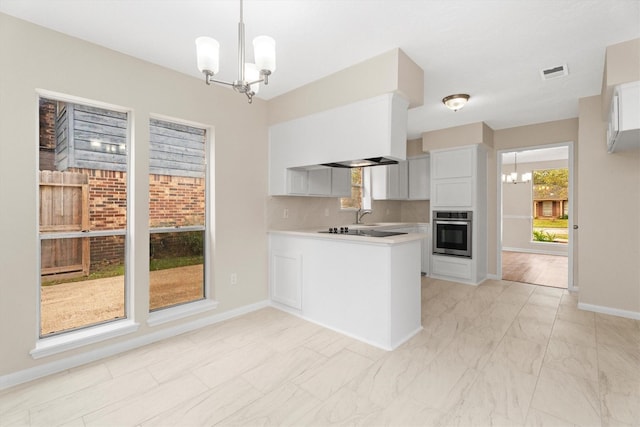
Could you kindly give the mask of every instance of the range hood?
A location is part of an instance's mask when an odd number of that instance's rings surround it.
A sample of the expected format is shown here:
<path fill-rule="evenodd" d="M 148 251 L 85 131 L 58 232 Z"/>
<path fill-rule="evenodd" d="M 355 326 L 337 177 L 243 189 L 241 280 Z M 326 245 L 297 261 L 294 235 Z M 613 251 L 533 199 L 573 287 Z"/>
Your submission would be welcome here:
<path fill-rule="evenodd" d="M 398 164 L 398 161 L 389 158 L 381 157 L 376 157 L 372 158 L 355 160 L 335 162 L 322 164 L 322 166 L 334 167 L 339 168 L 346 168 L 369 167 L 374 166 L 387 165 Z"/>

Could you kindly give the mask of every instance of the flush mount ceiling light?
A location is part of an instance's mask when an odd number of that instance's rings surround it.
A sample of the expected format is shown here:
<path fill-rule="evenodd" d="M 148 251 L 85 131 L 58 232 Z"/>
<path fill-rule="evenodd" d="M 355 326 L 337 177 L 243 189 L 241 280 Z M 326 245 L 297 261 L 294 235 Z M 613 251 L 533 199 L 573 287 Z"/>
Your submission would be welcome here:
<path fill-rule="evenodd" d="M 456 111 L 464 107 L 470 98 L 470 95 L 466 94 L 456 94 L 450 95 L 442 99 L 443 104 L 455 112 Z"/>
<path fill-rule="evenodd" d="M 217 80 L 213 78 L 219 70 L 219 52 L 220 46 L 218 41 L 210 37 L 200 37 L 196 39 L 197 59 L 198 69 L 204 74 L 207 85 L 214 83 L 231 86 L 234 90 L 247 96 L 248 102 L 252 103 L 253 96 L 259 92 L 259 83 L 263 82 L 267 86 L 269 75 L 276 69 L 275 52 L 275 40 L 267 36 L 258 36 L 253 41 L 255 64 L 245 62 L 245 35 L 243 19 L 243 2 L 240 0 L 240 20 L 238 24 L 238 79 L 232 82 Z"/>

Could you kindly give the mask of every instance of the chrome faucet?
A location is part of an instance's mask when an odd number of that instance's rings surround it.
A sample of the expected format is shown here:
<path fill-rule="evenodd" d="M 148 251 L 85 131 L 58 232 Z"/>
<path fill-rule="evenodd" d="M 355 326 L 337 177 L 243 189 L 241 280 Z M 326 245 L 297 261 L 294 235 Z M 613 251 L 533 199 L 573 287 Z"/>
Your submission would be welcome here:
<path fill-rule="evenodd" d="M 362 224 L 362 217 L 367 214 L 371 214 L 372 212 L 372 210 L 364 210 L 360 208 L 356 212 L 356 219 L 355 224 Z"/>

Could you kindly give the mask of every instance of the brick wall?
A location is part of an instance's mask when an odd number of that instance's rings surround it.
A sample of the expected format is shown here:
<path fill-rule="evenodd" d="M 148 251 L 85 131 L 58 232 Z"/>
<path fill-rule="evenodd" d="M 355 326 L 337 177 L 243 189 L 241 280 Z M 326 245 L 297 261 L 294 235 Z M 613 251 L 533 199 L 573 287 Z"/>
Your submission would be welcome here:
<path fill-rule="evenodd" d="M 166 227 L 204 224 L 205 206 L 204 179 L 161 175 L 150 175 L 150 227 Z M 89 205 L 91 230 L 109 230 L 126 228 L 127 219 L 126 214 L 127 204 L 126 185 L 127 177 L 125 172 L 72 168 L 71 171 L 89 175 Z M 94 237 L 91 241 L 91 267 L 113 263 L 121 263 L 124 258 L 124 239 L 118 235 L 108 237 Z"/>
<path fill-rule="evenodd" d="M 150 227 L 161 227 L 195 225 L 204 225 L 205 205 L 204 179 L 200 178 L 183 177 L 151 174 L 149 178 L 150 198 Z"/>

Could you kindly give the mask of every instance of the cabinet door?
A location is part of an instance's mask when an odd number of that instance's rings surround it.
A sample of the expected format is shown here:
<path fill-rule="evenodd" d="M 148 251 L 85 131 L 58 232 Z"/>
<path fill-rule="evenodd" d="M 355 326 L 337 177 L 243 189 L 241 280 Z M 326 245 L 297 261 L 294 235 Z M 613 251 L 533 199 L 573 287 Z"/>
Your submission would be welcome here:
<path fill-rule="evenodd" d="M 397 164 L 371 167 L 372 195 L 373 199 L 380 200 L 403 200 L 408 198 L 408 169 L 406 161 L 402 161 Z"/>
<path fill-rule="evenodd" d="M 331 195 L 338 197 L 351 197 L 351 169 L 345 168 L 332 168 L 331 173 L 332 173 L 331 184 Z"/>
<path fill-rule="evenodd" d="M 388 191 L 387 187 L 388 183 L 388 172 L 387 170 L 388 166 L 376 166 L 369 168 L 371 177 L 371 194 L 373 199 L 378 200 L 386 200 L 388 197 Z"/>
<path fill-rule="evenodd" d="M 302 290 L 301 255 L 296 254 L 272 253 L 271 260 L 271 298 L 272 300 L 296 309 L 302 309 Z"/>
<path fill-rule="evenodd" d="M 431 207 L 466 207 L 471 208 L 473 205 L 473 180 L 469 178 L 465 179 L 447 180 L 434 180 L 433 185 L 433 192 L 431 202 Z"/>
<path fill-rule="evenodd" d="M 433 179 L 465 178 L 469 178 L 473 177 L 474 170 L 473 166 L 474 160 L 474 147 L 467 147 L 443 151 L 434 151 L 431 156 Z"/>
<path fill-rule="evenodd" d="M 313 169 L 308 171 L 308 178 L 309 182 L 308 187 L 308 193 L 311 195 L 316 195 L 327 196 L 331 194 L 331 168 L 327 168 L 317 169 Z"/>
<path fill-rule="evenodd" d="M 305 170 L 287 169 L 287 194 L 298 194 L 300 195 L 307 194 L 308 190 L 308 172 Z"/>
<path fill-rule="evenodd" d="M 406 161 L 402 161 L 397 164 L 388 166 L 389 180 L 389 189 L 388 198 L 394 200 L 408 199 L 408 164 Z"/>
<path fill-rule="evenodd" d="M 408 181 L 409 200 L 428 200 L 430 197 L 430 161 L 429 157 L 424 157 L 420 158 L 408 159 Z"/>

